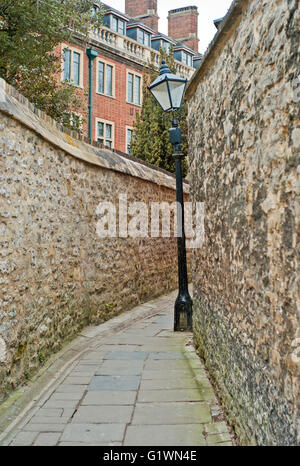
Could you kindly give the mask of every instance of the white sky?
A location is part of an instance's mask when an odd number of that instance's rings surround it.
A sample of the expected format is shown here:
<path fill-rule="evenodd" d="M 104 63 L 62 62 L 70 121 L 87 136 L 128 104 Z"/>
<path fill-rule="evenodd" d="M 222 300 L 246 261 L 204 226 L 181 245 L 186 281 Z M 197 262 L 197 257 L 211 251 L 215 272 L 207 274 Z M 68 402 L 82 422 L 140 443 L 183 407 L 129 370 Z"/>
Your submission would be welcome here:
<path fill-rule="evenodd" d="M 160 17 L 159 24 L 159 32 L 166 34 L 168 33 L 168 23 L 167 21 L 168 11 L 172 9 L 193 5 L 198 7 L 199 17 L 198 35 L 200 40 L 199 45 L 199 52 L 204 53 L 217 31 L 213 23 L 213 20 L 224 16 L 228 10 L 233 0 L 158 0 L 158 13 Z M 105 3 L 110 6 L 117 9 L 122 12 L 125 12 L 125 0 L 105 0 Z"/>

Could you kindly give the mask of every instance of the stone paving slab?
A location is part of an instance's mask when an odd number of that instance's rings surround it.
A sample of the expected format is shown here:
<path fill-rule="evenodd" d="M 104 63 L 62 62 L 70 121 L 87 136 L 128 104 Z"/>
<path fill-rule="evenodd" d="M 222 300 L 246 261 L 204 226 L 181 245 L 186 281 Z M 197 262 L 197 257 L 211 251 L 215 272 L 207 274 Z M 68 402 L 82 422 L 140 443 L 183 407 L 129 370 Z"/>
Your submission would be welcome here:
<path fill-rule="evenodd" d="M 154 402 L 152 403 L 137 403 L 132 422 L 133 425 L 145 425 L 152 424 L 150 425 L 171 424 L 189 424 L 208 423 L 212 421 L 210 413 L 210 409 L 208 404 L 204 402 L 173 402 L 161 403 Z"/>
<path fill-rule="evenodd" d="M 95 442 L 101 443 L 108 442 L 106 443 L 117 441 L 122 442 L 125 432 L 126 424 L 92 424 L 88 423 L 84 424 L 73 424 L 68 425 L 63 433 L 61 437 L 61 442 L 78 442 L 85 443 L 89 444 Z"/>
<path fill-rule="evenodd" d="M 198 401 L 204 401 L 204 399 L 200 392 L 198 388 L 194 389 L 179 389 L 157 390 L 144 390 L 141 388 L 138 394 L 138 402 L 143 403 L 150 402 L 148 403 L 157 402 L 161 402 Z"/>
<path fill-rule="evenodd" d="M 136 398 L 136 391 L 88 391 L 85 396 L 81 402 L 82 407 L 86 405 L 88 406 L 111 405 L 115 406 L 120 405 L 134 405 Z"/>
<path fill-rule="evenodd" d="M 231 444 L 231 438 L 224 421 L 214 422 L 219 416 L 220 410 L 215 399 L 215 395 L 202 364 L 191 345 L 191 332 L 173 333 L 174 294 L 141 306 L 135 313 L 135 321 L 130 320 L 130 313 L 120 317 L 117 325 L 118 331 L 114 331 L 111 322 L 104 324 L 104 332 L 97 327 L 90 327 L 81 332 L 89 346 L 84 350 L 82 335 L 80 342 L 80 353 L 51 385 L 36 400 L 3 440 L 2 445 L 18 445 L 99 446 L 140 446 L 199 446 L 218 445 L 226 446 Z M 56 370 L 49 368 L 49 378 L 53 377 Z M 151 311 L 151 315 L 145 315 L 146 311 Z M 139 311 L 141 316 L 138 321 Z"/>
<path fill-rule="evenodd" d="M 135 376 L 126 375 L 122 376 L 95 376 L 92 380 L 87 390 L 107 390 L 111 391 L 120 390 L 130 391 L 133 390 L 137 390 L 140 382 L 140 376 Z"/>
<path fill-rule="evenodd" d="M 186 424 L 184 425 L 147 425 L 129 426 L 127 430 L 124 442 L 124 446 L 202 446 L 206 446 L 206 441 L 203 435 L 203 429 L 201 425 L 192 425 Z"/>
<path fill-rule="evenodd" d="M 93 424 L 116 423 L 126 424 L 129 423 L 131 416 L 133 412 L 134 406 L 106 405 L 100 406 L 80 406 L 73 418 L 72 423 L 78 423 L 80 424 L 89 423 Z"/>

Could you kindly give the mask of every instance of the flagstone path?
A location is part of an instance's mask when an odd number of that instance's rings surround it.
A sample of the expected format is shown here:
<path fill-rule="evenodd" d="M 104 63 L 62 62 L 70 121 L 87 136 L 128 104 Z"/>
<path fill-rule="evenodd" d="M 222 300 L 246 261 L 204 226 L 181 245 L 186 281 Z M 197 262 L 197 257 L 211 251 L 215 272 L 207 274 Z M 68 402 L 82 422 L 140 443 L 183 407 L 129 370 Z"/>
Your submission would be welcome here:
<path fill-rule="evenodd" d="M 232 445 L 232 441 L 205 370 L 192 345 L 192 334 L 173 332 L 173 309 L 176 292 L 138 307 L 97 327 L 90 327 L 81 333 L 71 350 L 73 357 L 63 368 L 59 377 L 54 377 L 53 367 L 49 367 L 48 385 L 30 402 L 30 409 L 26 406 L 0 436 L 0 445 L 52 445 L 161 446 L 189 446 Z M 38 377 L 30 389 L 36 391 L 40 382 Z"/>

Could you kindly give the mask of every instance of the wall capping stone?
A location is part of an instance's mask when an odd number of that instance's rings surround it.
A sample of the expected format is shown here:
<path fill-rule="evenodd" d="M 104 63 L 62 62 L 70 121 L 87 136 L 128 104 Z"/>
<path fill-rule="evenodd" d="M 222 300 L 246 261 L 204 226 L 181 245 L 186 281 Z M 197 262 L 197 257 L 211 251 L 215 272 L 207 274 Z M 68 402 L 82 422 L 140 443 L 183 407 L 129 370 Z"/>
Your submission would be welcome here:
<path fill-rule="evenodd" d="M 81 140 L 80 135 L 70 131 L 68 135 L 57 122 L 40 110 L 14 88 L 4 80 L 0 78 L 0 112 L 8 115 L 27 127 L 33 130 L 45 140 L 68 153 L 70 155 L 87 163 L 129 175 L 138 178 L 175 190 L 176 188 L 175 176 L 171 173 L 138 159 L 135 161 L 132 156 L 122 155 L 106 148 L 98 148 Z M 189 184 L 185 180 L 184 185 L 184 192 L 189 194 Z"/>
<path fill-rule="evenodd" d="M 192 97 L 200 81 L 213 65 L 215 61 L 222 51 L 228 41 L 233 34 L 240 23 L 243 15 L 249 6 L 250 0 L 234 0 L 223 22 L 220 26 L 219 29 L 204 55 L 200 64 L 190 81 L 189 81 L 185 95 L 185 100 L 189 101 Z"/>

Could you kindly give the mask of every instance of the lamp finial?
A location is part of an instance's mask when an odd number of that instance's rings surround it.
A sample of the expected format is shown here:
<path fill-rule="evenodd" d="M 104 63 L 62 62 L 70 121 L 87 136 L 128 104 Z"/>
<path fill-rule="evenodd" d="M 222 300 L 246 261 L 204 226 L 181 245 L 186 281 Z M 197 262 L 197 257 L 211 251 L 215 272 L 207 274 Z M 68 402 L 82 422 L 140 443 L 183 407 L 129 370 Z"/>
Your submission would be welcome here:
<path fill-rule="evenodd" d="M 167 64 L 166 65 L 166 61 L 163 59 L 161 63 L 160 71 L 160 75 L 167 74 L 171 74 L 171 72 Z"/>

